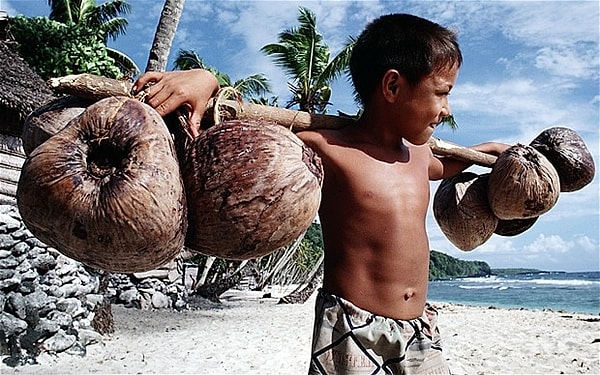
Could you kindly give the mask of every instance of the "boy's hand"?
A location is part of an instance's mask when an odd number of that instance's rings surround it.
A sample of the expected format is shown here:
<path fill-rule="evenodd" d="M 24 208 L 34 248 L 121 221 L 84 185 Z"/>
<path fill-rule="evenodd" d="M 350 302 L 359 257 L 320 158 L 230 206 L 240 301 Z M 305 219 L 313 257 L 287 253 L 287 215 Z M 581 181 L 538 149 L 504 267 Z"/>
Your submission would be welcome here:
<path fill-rule="evenodd" d="M 141 76 L 134 84 L 132 90 L 133 95 L 145 91 L 145 102 L 156 110 L 161 116 L 165 116 L 180 107 L 184 107 L 187 111 L 189 120 L 192 125 L 192 133 L 196 136 L 209 99 L 218 91 L 219 85 L 215 76 L 207 70 L 201 69 L 167 72 L 148 72 Z"/>

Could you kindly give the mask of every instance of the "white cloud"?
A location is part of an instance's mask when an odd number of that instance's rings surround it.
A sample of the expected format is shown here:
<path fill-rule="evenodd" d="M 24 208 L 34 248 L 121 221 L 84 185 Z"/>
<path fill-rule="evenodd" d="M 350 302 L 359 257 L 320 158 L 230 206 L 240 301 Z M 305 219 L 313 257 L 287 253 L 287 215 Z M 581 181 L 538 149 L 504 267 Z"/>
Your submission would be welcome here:
<path fill-rule="evenodd" d="M 7 12 L 7 14 L 11 17 L 13 17 L 19 14 L 11 4 L 11 1 L 0 1 L 0 10 Z"/>
<path fill-rule="evenodd" d="M 570 250 L 574 247 L 574 243 L 570 241 L 566 241 L 562 239 L 559 235 L 551 235 L 547 236 L 542 233 L 538 235 L 534 242 L 533 242 L 528 245 L 523 246 L 524 254 L 531 253 L 537 254 L 538 253 L 552 254 L 555 253 L 564 253 Z"/>
<path fill-rule="evenodd" d="M 579 41 L 592 42 L 598 43 L 598 28 L 599 10 L 598 3 L 593 1 L 563 2 L 544 2 L 543 6 L 538 2 L 512 2 L 501 3 L 500 8 L 504 8 L 506 12 L 502 17 L 495 20 L 496 25 L 503 25 L 502 30 L 506 35 L 515 40 L 525 43 L 530 46 L 540 46 L 549 44 L 566 45 Z"/>
<path fill-rule="evenodd" d="M 564 76 L 582 79 L 597 79 L 598 67 L 598 49 L 586 48 L 582 50 L 576 48 L 576 46 L 546 46 L 538 50 L 535 60 L 535 66 L 540 69 L 548 71 L 551 74 L 558 76 Z"/>

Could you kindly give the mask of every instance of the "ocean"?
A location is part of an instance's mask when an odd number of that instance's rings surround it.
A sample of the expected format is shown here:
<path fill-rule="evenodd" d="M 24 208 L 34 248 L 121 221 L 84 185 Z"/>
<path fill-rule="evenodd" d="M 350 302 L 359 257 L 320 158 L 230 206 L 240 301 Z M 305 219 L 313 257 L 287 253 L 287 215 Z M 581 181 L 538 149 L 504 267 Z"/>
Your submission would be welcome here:
<path fill-rule="evenodd" d="M 439 281 L 430 281 L 429 286 L 428 299 L 432 301 L 454 303 L 479 306 L 491 306 L 507 308 L 521 308 L 541 310 L 546 309 L 575 313 L 600 314 L 600 272 L 540 272 L 506 276 L 495 276 L 471 278 L 464 278 Z"/>

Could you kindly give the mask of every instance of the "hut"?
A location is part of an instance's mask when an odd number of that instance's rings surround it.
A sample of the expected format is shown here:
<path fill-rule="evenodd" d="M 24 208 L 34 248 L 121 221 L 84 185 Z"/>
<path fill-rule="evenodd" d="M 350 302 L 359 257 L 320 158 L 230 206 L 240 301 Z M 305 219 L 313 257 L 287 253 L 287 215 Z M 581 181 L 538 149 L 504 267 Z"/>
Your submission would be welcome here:
<path fill-rule="evenodd" d="M 21 138 L 22 126 L 28 114 L 38 107 L 55 97 L 52 91 L 40 77 L 30 69 L 26 63 L 9 47 L 10 41 L 3 39 L 0 43 L 0 204 L 16 204 L 15 195 L 21 167 L 25 159 Z"/>

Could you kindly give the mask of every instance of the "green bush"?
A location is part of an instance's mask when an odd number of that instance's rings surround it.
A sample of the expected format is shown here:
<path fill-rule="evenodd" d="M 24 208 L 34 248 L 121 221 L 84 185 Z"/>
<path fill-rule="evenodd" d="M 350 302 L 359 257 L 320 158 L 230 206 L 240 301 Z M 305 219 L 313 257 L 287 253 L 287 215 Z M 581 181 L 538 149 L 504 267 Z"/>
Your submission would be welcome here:
<path fill-rule="evenodd" d="M 44 79 L 72 74 L 88 73 L 113 78 L 120 77 L 120 70 L 116 67 L 114 59 L 108 56 L 102 33 L 79 25 L 67 25 L 53 21 L 45 17 L 26 18 L 21 15 L 10 19 L 10 31 L 16 42 L 17 52 L 34 71 Z"/>

